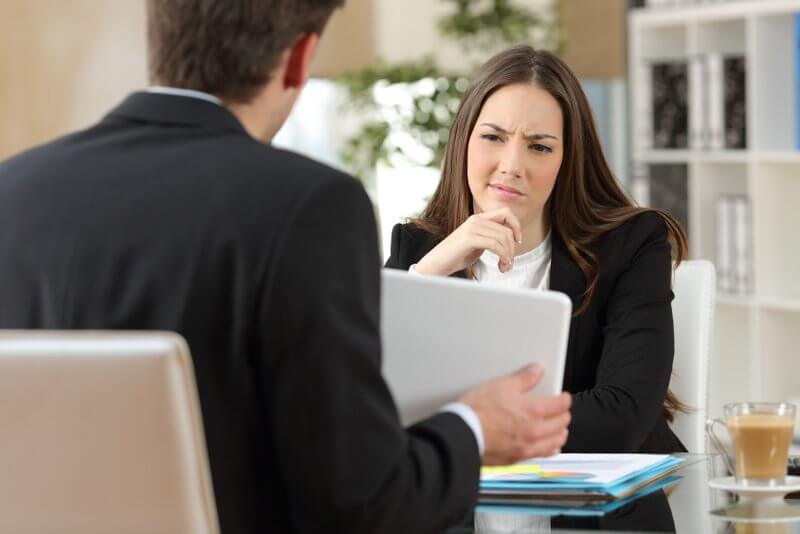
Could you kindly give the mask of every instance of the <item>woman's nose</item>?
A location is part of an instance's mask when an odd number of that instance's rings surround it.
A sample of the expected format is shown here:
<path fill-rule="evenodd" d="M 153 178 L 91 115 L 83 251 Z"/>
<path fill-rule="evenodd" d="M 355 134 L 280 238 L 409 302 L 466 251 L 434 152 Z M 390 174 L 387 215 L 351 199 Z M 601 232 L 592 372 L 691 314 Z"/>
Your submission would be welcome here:
<path fill-rule="evenodd" d="M 522 174 L 522 166 L 521 157 L 518 149 L 512 146 L 508 146 L 504 152 L 500 164 L 500 170 L 501 174 L 514 178 L 520 178 Z"/>

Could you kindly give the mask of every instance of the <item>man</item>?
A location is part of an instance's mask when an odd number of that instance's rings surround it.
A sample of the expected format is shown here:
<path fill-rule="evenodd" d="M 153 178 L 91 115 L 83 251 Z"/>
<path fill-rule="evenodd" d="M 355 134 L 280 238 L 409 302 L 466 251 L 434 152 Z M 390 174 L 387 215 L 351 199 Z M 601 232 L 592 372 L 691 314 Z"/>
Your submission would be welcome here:
<path fill-rule="evenodd" d="M 542 375 L 531 368 L 487 383 L 466 394 L 461 402 L 408 429 L 403 429 L 380 371 L 379 306 L 379 264 L 372 208 L 358 181 L 306 158 L 271 148 L 268 143 L 287 116 L 303 84 L 320 31 L 341 0 L 149 0 L 148 13 L 151 80 L 156 87 L 132 95 L 95 126 L 0 163 L 0 328 L 167 329 L 186 336 L 193 354 L 222 532 L 434 532 L 463 518 L 475 503 L 479 466 L 556 452 L 566 439 L 569 396 L 533 399 L 526 393 Z"/>

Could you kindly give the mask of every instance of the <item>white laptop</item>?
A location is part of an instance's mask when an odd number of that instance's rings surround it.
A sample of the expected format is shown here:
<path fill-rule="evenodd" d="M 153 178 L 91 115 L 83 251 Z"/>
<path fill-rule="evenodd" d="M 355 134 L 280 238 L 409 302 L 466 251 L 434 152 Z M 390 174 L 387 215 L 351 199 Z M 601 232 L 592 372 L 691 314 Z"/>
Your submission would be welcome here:
<path fill-rule="evenodd" d="M 572 303 L 567 296 L 558 292 L 496 288 L 461 279 L 417 275 L 398 270 L 384 269 L 382 273 L 381 328 L 383 348 L 383 372 L 399 408 L 402 421 L 406 425 L 433 414 L 446 403 L 454 401 L 469 388 L 492 378 L 513 372 L 530 363 L 539 362 L 545 367 L 545 376 L 533 390 L 533 394 L 550 395 L 560 393 L 562 387 Z"/>
<path fill-rule="evenodd" d="M 177 534 L 214 534 L 219 532 L 199 405 L 188 347 L 180 335 L 164 332 L 0 331 L 0 427 L 2 431 L 0 472 L 0 532 L 166 532 Z"/>

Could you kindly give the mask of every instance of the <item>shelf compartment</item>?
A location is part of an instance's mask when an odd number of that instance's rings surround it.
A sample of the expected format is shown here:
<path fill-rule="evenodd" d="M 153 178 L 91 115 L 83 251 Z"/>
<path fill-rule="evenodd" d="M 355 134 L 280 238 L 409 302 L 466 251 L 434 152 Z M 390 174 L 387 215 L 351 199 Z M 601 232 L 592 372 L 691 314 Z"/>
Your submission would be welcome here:
<path fill-rule="evenodd" d="M 795 30 L 795 13 L 755 17 L 750 20 L 748 37 L 752 53 L 748 58 L 747 72 L 748 86 L 748 146 L 762 150 L 793 150 L 797 148 L 796 124 L 798 120 L 796 74 L 797 68 Z"/>
<path fill-rule="evenodd" d="M 746 19 L 734 19 L 699 23 L 694 26 L 692 34 L 692 43 L 689 50 L 693 53 L 719 53 L 727 55 L 745 55 L 747 43 Z"/>
<path fill-rule="evenodd" d="M 718 235 L 717 212 L 717 201 L 721 195 L 730 194 L 748 195 L 748 165 L 744 163 L 728 162 L 697 161 L 691 164 L 689 169 L 690 175 L 689 188 L 690 252 L 693 259 L 708 259 L 717 265 L 717 239 Z"/>
<path fill-rule="evenodd" d="M 754 360 L 754 373 L 760 376 L 759 387 L 753 392 L 754 400 L 786 401 L 800 397 L 800 373 L 794 372 L 797 360 L 797 348 L 800 344 L 800 330 L 797 326 L 797 315 L 793 312 L 770 310 L 759 310 L 758 314 L 759 333 L 753 356 Z"/>
<path fill-rule="evenodd" d="M 687 28 L 685 24 L 679 24 L 672 26 L 665 26 L 651 29 L 646 32 L 641 32 L 632 36 L 635 40 L 636 46 L 636 53 L 639 59 L 648 61 L 657 60 L 666 60 L 686 57 L 688 52 L 687 41 Z"/>
<path fill-rule="evenodd" d="M 800 163 L 755 163 L 753 174 L 753 221 L 755 256 L 754 274 L 756 291 L 760 297 L 778 299 L 800 299 L 800 242 L 797 232 L 800 227 L 800 213 L 797 203 L 800 198 Z"/>

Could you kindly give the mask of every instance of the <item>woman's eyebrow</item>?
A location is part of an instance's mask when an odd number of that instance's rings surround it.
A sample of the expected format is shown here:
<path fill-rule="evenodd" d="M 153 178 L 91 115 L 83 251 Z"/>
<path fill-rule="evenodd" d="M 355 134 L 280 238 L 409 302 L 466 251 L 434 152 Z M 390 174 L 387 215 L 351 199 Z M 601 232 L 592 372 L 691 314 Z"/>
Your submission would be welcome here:
<path fill-rule="evenodd" d="M 557 137 L 550 134 L 542 133 L 534 133 L 523 136 L 527 140 L 536 140 L 549 139 L 558 140 Z M 480 124 L 480 126 L 486 126 L 491 128 L 499 133 L 508 135 L 508 132 L 499 126 L 493 123 L 485 122 Z"/>

